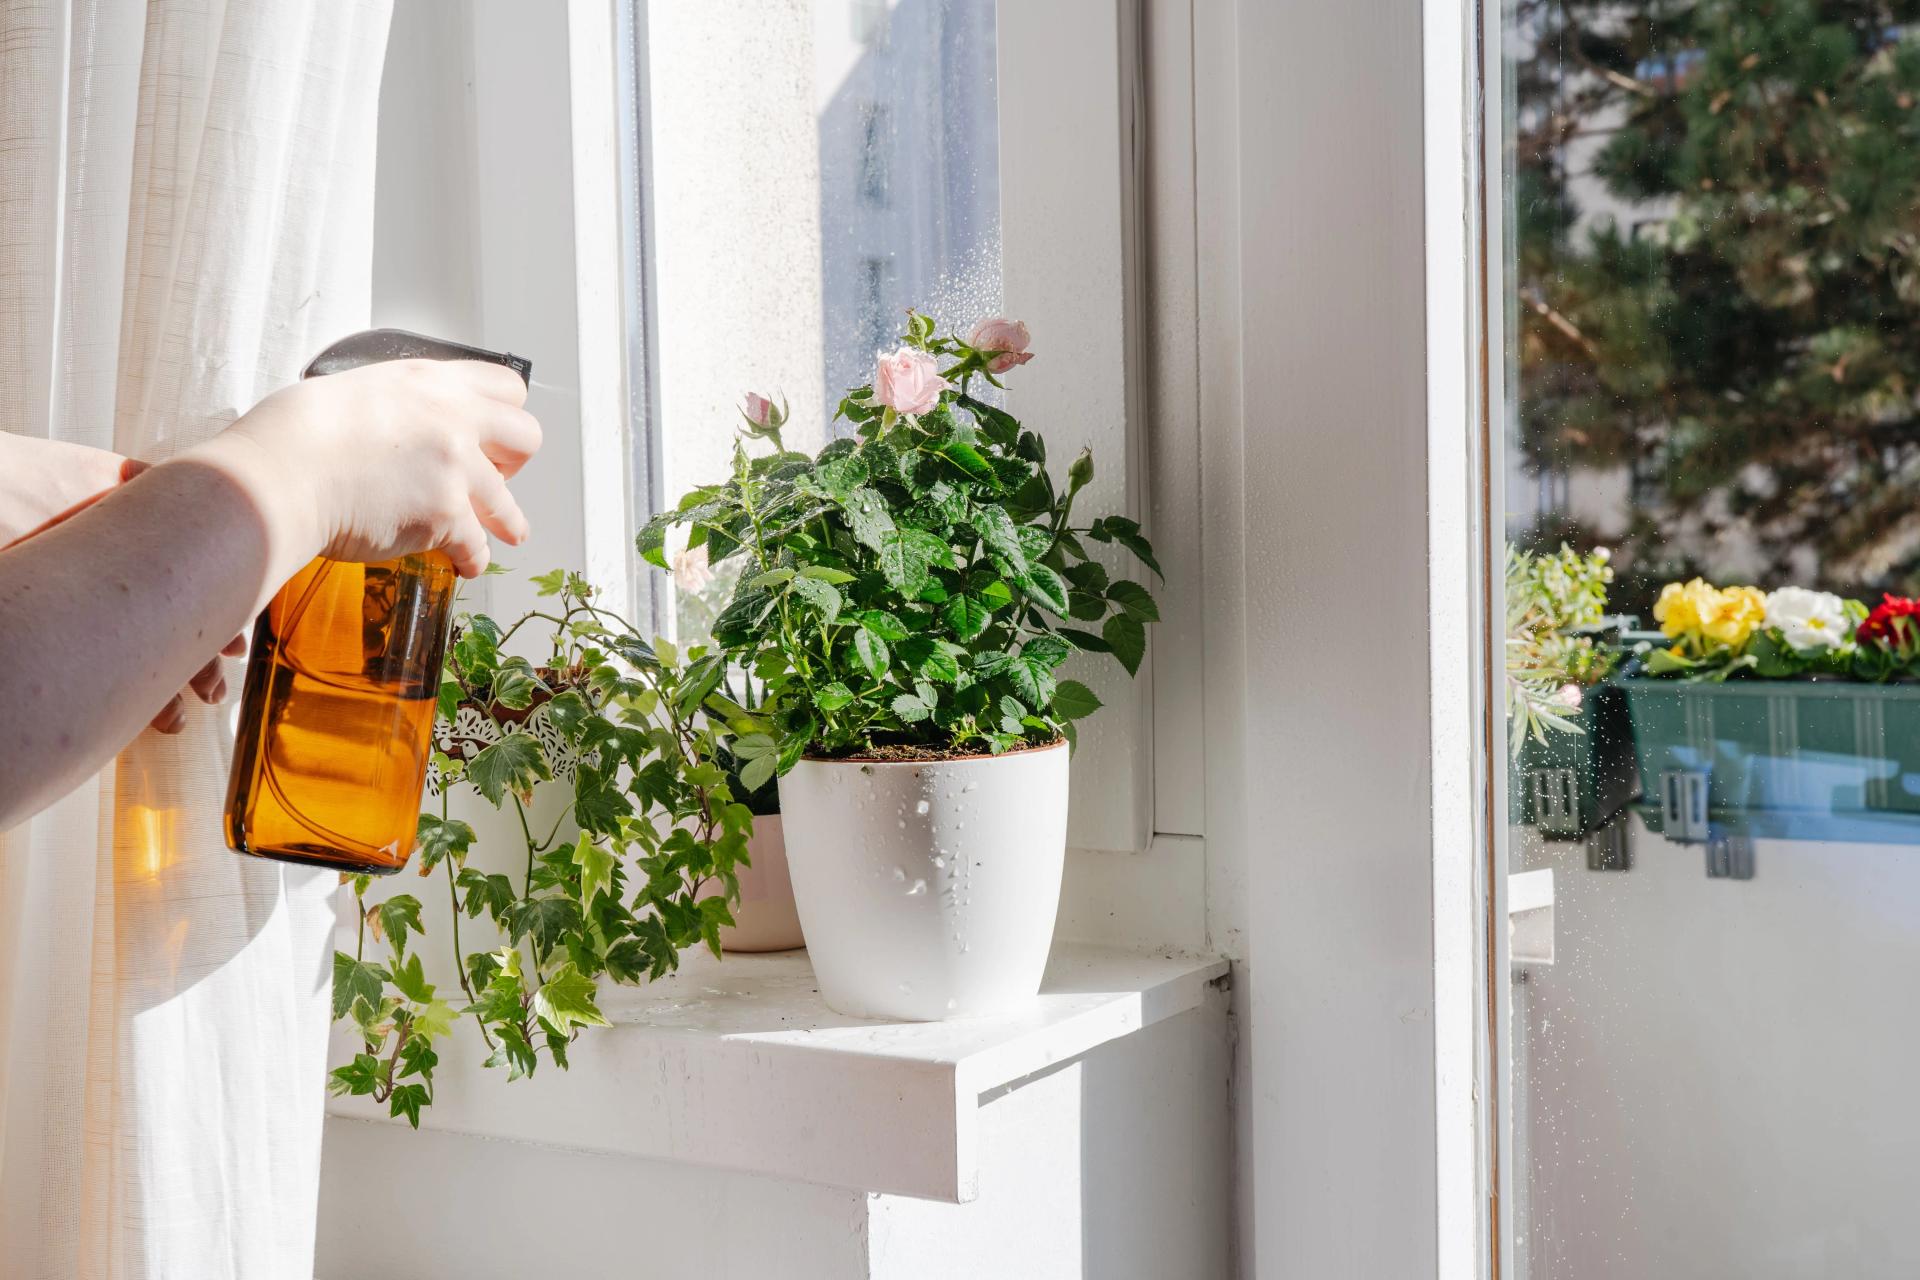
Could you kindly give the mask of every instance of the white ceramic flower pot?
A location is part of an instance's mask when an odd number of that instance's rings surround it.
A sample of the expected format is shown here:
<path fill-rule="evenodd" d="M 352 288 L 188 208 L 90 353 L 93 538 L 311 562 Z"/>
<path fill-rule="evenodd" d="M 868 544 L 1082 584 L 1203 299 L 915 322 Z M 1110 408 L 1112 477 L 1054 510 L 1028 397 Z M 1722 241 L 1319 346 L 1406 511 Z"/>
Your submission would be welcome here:
<path fill-rule="evenodd" d="M 1061 885 L 1068 800 L 1068 752 L 1064 743 L 1042 749 L 940 762 L 801 761 L 778 783 L 792 885 L 820 993 L 830 1008 L 851 1016 L 927 1021 L 1008 1011 L 1036 996 L 1051 944 Z"/>
<path fill-rule="evenodd" d="M 791 882 L 780 815 L 755 816 L 748 844 L 749 866 L 739 871 L 740 901 L 732 912 L 736 924 L 721 931 L 722 949 L 729 952 L 767 952 L 793 949 L 805 945 Z"/>

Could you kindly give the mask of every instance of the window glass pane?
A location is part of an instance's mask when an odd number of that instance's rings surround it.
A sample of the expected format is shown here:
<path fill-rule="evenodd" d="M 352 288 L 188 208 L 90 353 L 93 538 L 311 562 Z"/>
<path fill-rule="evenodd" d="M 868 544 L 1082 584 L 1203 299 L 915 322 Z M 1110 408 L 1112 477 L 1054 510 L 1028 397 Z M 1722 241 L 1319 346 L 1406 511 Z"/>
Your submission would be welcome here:
<path fill-rule="evenodd" d="M 1503 279 L 1507 365 L 1503 477 L 1513 561 L 1508 580 L 1510 868 L 1554 878 L 1553 946 L 1515 959 L 1513 1092 L 1519 1274 L 1539 1277 L 1900 1275 L 1913 1272 L 1906 1171 L 1920 1142 L 1920 1103 L 1904 1078 L 1916 1035 L 1909 984 L 1920 945 L 1920 630 L 1899 606 L 1861 627 L 1869 607 L 1920 586 L 1920 5 L 1852 0 L 1508 0 L 1504 16 Z"/>
<path fill-rule="evenodd" d="M 755 391 L 791 405 L 787 445 L 811 451 L 835 432 L 832 413 L 845 389 L 868 381 L 876 353 L 895 344 L 910 306 L 955 322 L 996 311 L 1001 296 L 994 5 L 973 0 L 816 0 L 811 4 L 650 4 L 642 9 L 646 82 L 637 114 L 649 148 L 642 176 L 649 211 L 645 308 L 652 326 L 647 374 L 659 494 L 666 500 L 726 473 L 745 394 Z M 696 593 L 669 592 L 681 635 L 698 639 L 731 584 L 717 580 Z"/>

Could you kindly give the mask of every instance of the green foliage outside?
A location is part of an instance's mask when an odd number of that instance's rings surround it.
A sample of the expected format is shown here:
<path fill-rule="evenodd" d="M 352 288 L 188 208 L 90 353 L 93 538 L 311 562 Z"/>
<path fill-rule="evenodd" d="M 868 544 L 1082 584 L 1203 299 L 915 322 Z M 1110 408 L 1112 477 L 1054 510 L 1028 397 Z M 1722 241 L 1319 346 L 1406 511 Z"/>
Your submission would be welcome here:
<path fill-rule="evenodd" d="M 1511 290 L 1518 341 L 1519 446 L 1526 465 L 1572 473 L 1632 465 L 1627 528 L 1597 532 L 1563 517 L 1526 532 L 1532 545 L 1612 546 L 1622 611 L 1649 614 L 1658 583 L 1700 575 L 1722 581 L 1796 581 L 1869 599 L 1920 589 L 1920 25 L 1920 4 L 1819 0 L 1517 0 L 1509 26 L 1520 38 L 1514 65 L 1513 216 L 1518 259 Z"/>

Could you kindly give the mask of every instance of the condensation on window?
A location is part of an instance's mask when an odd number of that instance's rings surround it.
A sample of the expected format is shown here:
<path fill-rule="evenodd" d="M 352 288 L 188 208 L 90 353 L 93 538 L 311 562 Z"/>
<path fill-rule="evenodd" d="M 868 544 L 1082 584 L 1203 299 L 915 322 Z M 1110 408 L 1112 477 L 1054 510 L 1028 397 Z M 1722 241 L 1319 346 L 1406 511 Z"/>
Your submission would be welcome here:
<path fill-rule="evenodd" d="M 661 497 L 668 502 L 693 485 L 724 476 L 740 422 L 738 404 L 750 390 L 790 404 L 789 447 L 814 450 L 835 432 L 832 415 L 844 390 L 868 382 L 876 355 L 894 343 L 916 305 L 957 328 L 998 310 L 1001 294 L 995 6 L 973 0 L 737 0 L 733 2 L 645 6 L 648 96 L 636 114 L 647 130 L 651 344 L 650 378 Z M 674 609 L 683 634 L 698 635 L 729 585 L 723 576 L 693 599 L 681 594 Z"/>

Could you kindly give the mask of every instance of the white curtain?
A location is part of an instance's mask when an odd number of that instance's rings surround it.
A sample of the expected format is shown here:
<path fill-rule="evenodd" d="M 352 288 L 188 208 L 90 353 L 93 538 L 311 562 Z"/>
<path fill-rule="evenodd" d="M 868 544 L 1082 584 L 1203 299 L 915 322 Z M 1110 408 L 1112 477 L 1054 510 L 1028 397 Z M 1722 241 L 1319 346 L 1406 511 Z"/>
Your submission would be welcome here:
<path fill-rule="evenodd" d="M 220 832 L 232 708 L 201 708 L 179 738 L 145 734 L 91 784 L 0 840 L 0 1277 L 310 1278 L 320 1154 L 334 876 L 230 854 Z M 157 462 L 211 434 L 297 371 L 324 342 L 365 325 L 368 312 L 376 106 L 391 0 L 5 0 L 0 5 L 0 429 L 87 443 Z M 73 680 L 113 681 L 114 672 L 75 670 Z"/>

